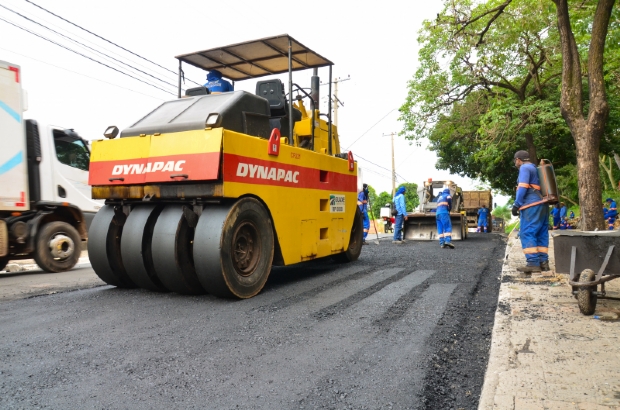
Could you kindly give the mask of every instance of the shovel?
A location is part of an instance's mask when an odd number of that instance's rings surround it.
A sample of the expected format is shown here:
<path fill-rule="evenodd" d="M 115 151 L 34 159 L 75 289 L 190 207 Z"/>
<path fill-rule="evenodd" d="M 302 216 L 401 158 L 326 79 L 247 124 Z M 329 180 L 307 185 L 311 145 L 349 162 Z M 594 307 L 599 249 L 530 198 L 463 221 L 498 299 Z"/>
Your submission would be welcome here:
<path fill-rule="evenodd" d="M 377 245 L 379 245 L 379 238 L 377 229 L 376 225 L 376 221 L 372 212 L 372 208 L 371 203 L 369 197 L 368 200 L 368 205 L 370 213 L 370 215 L 372 218 L 375 231 L 377 238 L 373 243 L 374 243 Z"/>

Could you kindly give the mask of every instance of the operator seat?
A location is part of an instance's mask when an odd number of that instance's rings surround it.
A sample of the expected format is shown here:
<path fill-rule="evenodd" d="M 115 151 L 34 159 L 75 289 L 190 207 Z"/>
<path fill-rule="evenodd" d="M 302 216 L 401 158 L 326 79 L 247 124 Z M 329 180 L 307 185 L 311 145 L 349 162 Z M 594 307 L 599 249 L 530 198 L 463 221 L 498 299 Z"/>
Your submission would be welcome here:
<path fill-rule="evenodd" d="M 256 89 L 256 95 L 265 98 L 269 103 L 271 116 L 270 117 L 270 124 L 271 128 L 278 128 L 282 137 L 289 137 L 290 142 L 289 127 L 289 106 L 284 91 L 284 86 L 281 80 L 277 79 L 271 79 L 269 80 L 261 81 L 257 82 Z M 301 121 L 302 116 L 301 112 L 298 109 L 293 107 L 293 122 Z"/>

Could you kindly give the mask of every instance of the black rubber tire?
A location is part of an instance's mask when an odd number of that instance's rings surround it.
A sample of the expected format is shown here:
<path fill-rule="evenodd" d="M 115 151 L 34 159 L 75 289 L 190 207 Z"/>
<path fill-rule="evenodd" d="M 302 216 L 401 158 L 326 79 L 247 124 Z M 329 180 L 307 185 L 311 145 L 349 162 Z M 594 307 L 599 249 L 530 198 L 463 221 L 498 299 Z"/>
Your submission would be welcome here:
<path fill-rule="evenodd" d="M 121 255 L 127 274 L 133 283 L 142 288 L 153 291 L 160 292 L 167 292 L 168 290 L 161 282 L 157 276 L 154 266 L 151 247 L 154 227 L 162 207 L 149 204 L 137 206 L 131 211 L 125 223 L 121 239 Z"/>
<path fill-rule="evenodd" d="M 156 274 L 164 287 L 173 292 L 189 295 L 198 295 L 206 293 L 196 274 L 193 261 L 193 251 L 194 229 L 190 228 L 186 219 L 183 214 L 183 207 L 179 205 L 168 205 L 162 211 L 157 219 L 153 231 L 151 245 L 152 258 Z"/>
<path fill-rule="evenodd" d="M 33 256 L 38 266 L 45 271 L 49 273 L 53 273 L 67 271 L 73 268 L 79 260 L 81 252 L 81 239 L 79 234 L 75 228 L 66 222 L 56 221 L 44 224 L 38 231 L 35 240 L 35 250 Z M 50 250 L 49 244 L 52 239 L 59 235 L 63 235 L 69 238 L 73 243 L 73 249 L 66 258 L 59 259 L 55 259 Z"/>
<path fill-rule="evenodd" d="M 110 285 L 122 288 L 135 288 L 136 286 L 131 280 L 127 274 L 121 256 L 120 245 L 124 224 L 126 220 L 125 214 L 119 210 L 115 210 L 113 206 L 106 205 L 97 212 L 91 224 L 89 231 L 88 249 L 90 262 L 93 269 L 100 279 Z"/>
<path fill-rule="evenodd" d="M 359 258 L 362 249 L 363 235 L 363 217 L 361 211 L 357 207 L 351 230 L 348 249 L 344 252 L 333 256 L 334 260 L 339 263 L 346 263 L 355 261 Z"/>
<path fill-rule="evenodd" d="M 205 209 L 198 223 L 194 240 L 194 262 L 199 279 L 205 289 L 211 294 L 222 297 L 246 299 L 254 296 L 262 290 L 271 271 L 274 252 L 274 231 L 271 217 L 261 202 L 253 198 L 243 198 L 230 206 L 222 205 L 210 207 Z"/>
<path fill-rule="evenodd" d="M 597 295 L 592 292 L 596 292 L 597 288 L 595 285 L 590 287 L 580 287 L 578 291 L 577 299 L 579 308 L 582 314 L 586 315 L 590 315 L 594 314 L 596 308 L 597 300 Z M 595 281 L 596 274 L 590 269 L 586 269 L 581 272 L 579 279 L 579 283 L 586 283 Z"/>
<path fill-rule="evenodd" d="M 0 259 L 0 271 L 3 271 L 4 269 L 7 265 L 9 261 L 9 258 L 7 257 L 3 257 L 1 258 Z"/>

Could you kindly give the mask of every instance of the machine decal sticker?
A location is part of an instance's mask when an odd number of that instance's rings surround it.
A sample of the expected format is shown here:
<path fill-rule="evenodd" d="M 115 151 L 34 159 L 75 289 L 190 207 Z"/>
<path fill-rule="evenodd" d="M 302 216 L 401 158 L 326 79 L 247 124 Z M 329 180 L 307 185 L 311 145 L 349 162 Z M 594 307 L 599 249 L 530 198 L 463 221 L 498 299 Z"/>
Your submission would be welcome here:
<path fill-rule="evenodd" d="M 320 169 L 301 166 L 225 153 L 223 164 L 223 174 L 224 182 L 235 182 L 240 183 L 290 187 L 316 189 L 335 191 L 356 192 L 357 186 L 357 179 L 356 175 L 345 174 L 329 170 L 326 177 L 322 179 Z"/>
<path fill-rule="evenodd" d="M 344 213 L 345 211 L 345 196 L 343 195 L 334 194 L 330 194 L 330 213 Z"/>
<path fill-rule="evenodd" d="M 181 173 L 185 181 L 208 180 L 214 180 L 218 178 L 220 157 L 220 152 L 209 152 L 207 153 L 171 155 L 167 156 L 107 161 L 94 161 L 90 163 L 89 185 L 112 185 L 137 184 L 159 182 L 172 182 L 174 177 Z"/>

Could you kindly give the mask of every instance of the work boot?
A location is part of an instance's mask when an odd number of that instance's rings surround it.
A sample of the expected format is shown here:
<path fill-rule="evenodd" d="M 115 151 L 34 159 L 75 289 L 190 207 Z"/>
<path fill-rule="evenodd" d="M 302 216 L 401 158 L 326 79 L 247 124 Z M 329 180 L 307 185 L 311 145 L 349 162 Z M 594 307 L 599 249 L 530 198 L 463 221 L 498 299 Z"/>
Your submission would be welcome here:
<path fill-rule="evenodd" d="M 395 244 L 403 244 L 403 241 L 401 240 L 393 240 L 392 243 Z"/>
<path fill-rule="evenodd" d="M 540 267 L 542 271 L 551 271 L 548 260 L 540 263 Z"/>
<path fill-rule="evenodd" d="M 446 248 L 446 245 L 444 244 L 440 244 L 441 249 L 442 248 Z"/>
<path fill-rule="evenodd" d="M 445 246 L 450 248 L 453 249 L 456 247 L 450 242 L 447 242 L 445 245 Z"/>
<path fill-rule="evenodd" d="M 516 269 L 521 272 L 528 273 L 536 272 L 540 272 L 542 271 L 540 266 L 533 266 L 528 265 L 524 266 L 518 267 Z"/>
<path fill-rule="evenodd" d="M 362 245 L 367 245 L 367 244 L 366 240 L 363 240 Z"/>

